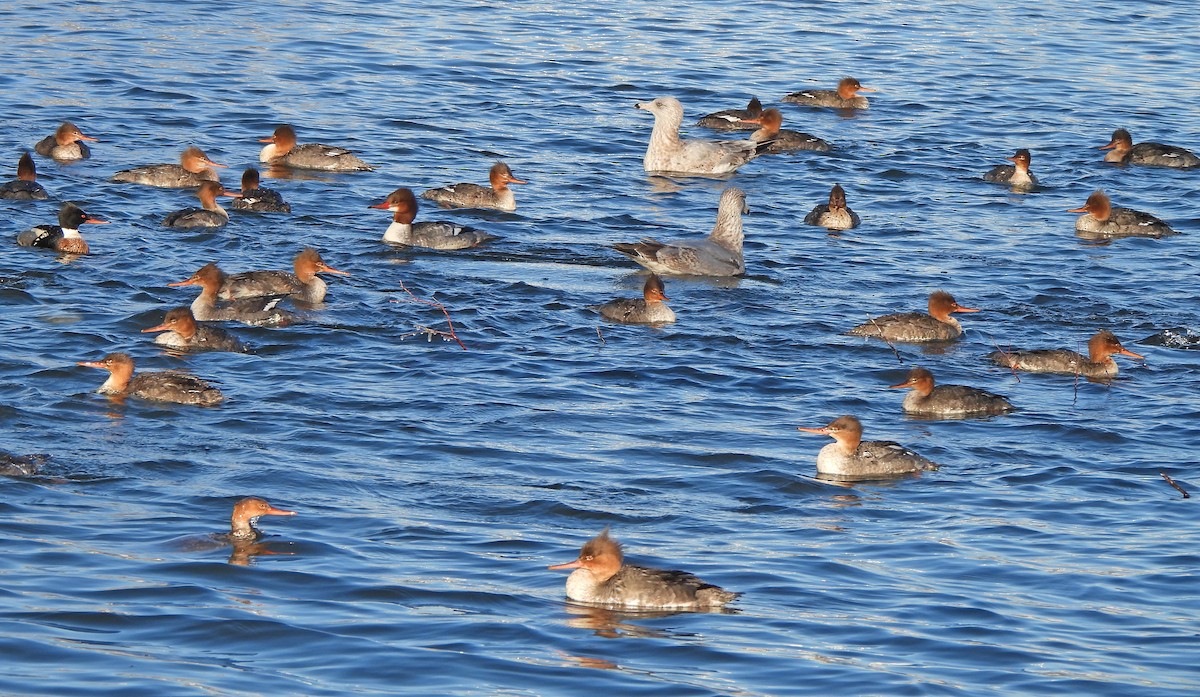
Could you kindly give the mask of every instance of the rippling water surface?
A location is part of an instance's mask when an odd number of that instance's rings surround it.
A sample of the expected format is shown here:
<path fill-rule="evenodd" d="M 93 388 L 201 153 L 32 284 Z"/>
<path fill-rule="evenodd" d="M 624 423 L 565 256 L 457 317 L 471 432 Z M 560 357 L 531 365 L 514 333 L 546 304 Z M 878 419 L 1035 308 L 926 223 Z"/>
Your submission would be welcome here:
<path fill-rule="evenodd" d="M 65 165 L 37 158 L 50 202 L 0 202 L 6 236 L 54 219 L 59 200 L 76 199 L 115 224 L 84 229 L 94 254 L 71 262 L 11 244 L 0 247 L 2 449 L 53 456 L 43 476 L 0 480 L 0 693 L 32 695 L 439 694 L 1186 695 L 1198 685 L 1196 510 L 1158 475 L 1161 469 L 1193 489 L 1200 374 L 1195 350 L 1199 173 L 1103 164 L 1098 149 L 1118 126 L 1146 139 L 1200 148 L 1194 3 L 964 3 L 915 11 L 906 3 L 363 3 L 286 0 L 273 9 L 193 2 L 12 2 L 0 10 L 3 179 L 23 152 L 67 118 L 100 138 L 89 161 Z M 785 124 L 835 142 L 836 153 L 759 158 L 729 180 L 648 178 L 640 163 L 652 122 L 634 101 L 670 94 L 684 102 L 688 123 L 708 112 L 834 83 L 849 74 L 878 89 L 869 111 L 851 117 L 784 104 Z M 305 244 L 345 271 L 309 323 L 282 330 L 238 329 L 255 353 L 166 356 L 141 332 L 194 294 L 168 285 L 213 260 L 228 271 L 285 267 Z M 277 124 L 287 122 L 307 141 L 347 146 L 378 167 L 371 173 L 271 180 L 295 209 L 291 216 L 238 215 L 219 233 L 178 233 L 158 224 L 192 194 L 108 182 L 115 170 L 174 159 L 186 144 L 203 147 L 233 184 Z M 732 182 L 747 191 L 747 277 L 729 282 L 666 279 L 679 323 L 663 329 L 600 324 L 587 306 L 639 291 L 644 276 L 606 245 L 648 237 L 702 235 L 711 228 L 720 191 Z M 636 562 L 691 570 L 744 596 L 730 613 L 634 615 L 567 605 L 558 564 L 607 524 Z M 422 211 L 502 235 L 493 246 L 459 253 L 401 252 L 378 243 L 389 216 L 366 208 L 394 189 L 481 180 L 497 158 L 522 178 L 516 214 Z M 847 413 L 861 417 L 868 438 L 899 440 L 945 466 L 918 478 L 843 487 L 812 478 L 823 439 L 795 431 Z M 104 376 L 74 363 L 128 350 L 143 370 L 182 368 L 221 382 L 229 402 L 214 409 L 111 402 L 93 392 Z M 1080 348 L 1099 327 L 1110 328 L 1146 362 L 1126 360 L 1111 385 L 1007 372 L 982 360 L 996 346 Z M 984 312 L 964 316 L 964 340 L 939 352 L 865 342 L 841 334 L 870 315 L 921 308 L 937 287 Z M 1021 411 L 988 421 L 906 420 L 892 384 L 918 363 L 940 379 L 1006 393 Z M 1119 204 L 1155 213 L 1184 234 L 1095 245 L 1077 240 L 1069 212 L 1101 187 Z M 254 493 L 300 515 L 261 522 L 271 535 L 255 555 L 195 547 L 194 536 L 222 530 L 233 501 Z M 864 225 L 836 236 L 800 221 L 840 181 Z M 980 174 L 1025 146 L 1044 188 L 1024 195 L 981 181 Z M 401 287 L 444 303 L 466 348 L 421 335 L 419 327 L 447 328 L 440 310 L 408 299 Z"/>

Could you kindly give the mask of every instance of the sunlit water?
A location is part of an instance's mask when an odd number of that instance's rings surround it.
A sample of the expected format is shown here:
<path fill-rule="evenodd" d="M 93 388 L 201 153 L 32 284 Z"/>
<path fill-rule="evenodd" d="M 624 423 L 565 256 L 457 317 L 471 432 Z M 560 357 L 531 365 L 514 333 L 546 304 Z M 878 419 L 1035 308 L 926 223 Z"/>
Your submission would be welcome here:
<path fill-rule="evenodd" d="M 71 262 L 11 244 L 0 247 L 2 449 L 52 455 L 44 477 L 0 480 L 0 693 L 29 695 L 440 694 L 1187 695 L 1198 685 L 1196 509 L 1158 475 L 1161 469 L 1194 490 L 1197 401 L 1196 314 L 1198 172 L 1104 166 L 1100 147 L 1119 126 L 1144 139 L 1200 148 L 1194 3 L 960 3 L 938 8 L 876 2 L 540 4 L 285 2 L 274 9 L 194 2 L 16 2 L 0 10 L 3 179 L 12 177 L 18 156 L 67 118 L 101 140 L 86 163 L 37 162 L 50 202 L 3 203 L 6 236 L 53 219 L 60 200 L 77 200 L 115 224 L 84 227 L 94 254 Z M 652 119 L 632 104 L 663 94 L 680 98 L 690 123 L 707 112 L 832 84 L 849 74 L 878 89 L 869 111 L 850 117 L 783 104 L 786 125 L 833 141 L 836 153 L 759 158 L 729 180 L 648 178 L 640 164 Z M 167 357 L 141 332 L 194 293 L 165 286 L 213 260 L 228 271 L 284 267 L 307 244 L 353 276 L 331 278 L 329 299 L 305 324 L 282 330 L 236 328 L 256 353 Z M 277 124 L 287 122 L 307 141 L 345 145 L 378 167 L 374 173 L 269 181 L 294 206 L 292 216 L 238 215 L 219 233 L 180 233 L 159 227 L 165 213 L 191 204 L 191 193 L 109 183 L 115 170 L 174 159 L 186 144 L 203 147 L 232 186 Z M 679 323 L 663 329 L 600 324 L 587 306 L 639 291 L 644 277 L 607 244 L 704 234 L 711 228 L 720 191 L 732 183 L 747 191 L 747 277 L 729 282 L 666 279 Z M 546 571 L 608 524 L 638 563 L 687 569 L 744 595 L 732 613 L 631 616 L 566 604 L 562 572 Z M 421 211 L 486 229 L 504 239 L 484 249 L 455 253 L 402 252 L 378 243 L 389 215 L 366 209 L 393 189 L 482 180 L 497 158 L 522 178 L 516 214 Z M 918 478 L 843 487 L 813 479 L 815 454 L 828 440 L 795 431 L 849 412 L 862 418 L 868 438 L 899 440 L 945 466 Z M 93 393 L 104 375 L 74 364 L 118 349 L 133 353 L 141 370 L 184 368 L 221 383 L 229 402 L 214 410 L 109 401 Z M 982 360 L 996 346 L 1081 348 L 1096 328 L 1110 328 L 1146 361 L 1126 360 L 1112 385 L 1008 372 Z M 937 287 L 975 308 L 962 341 L 939 353 L 862 341 L 841 333 L 871 315 L 919 309 Z M 905 420 L 894 384 L 916 363 L 945 383 L 971 384 L 1008 395 L 1021 411 L 988 421 Z M 1090 245 L 1074 237 L 1072 213 L 1098 187 L 1122 205 L 1155 213 L 1184 234 Z M 300 515 L 262 521 L 271 538 L 250 554 L 193 544 L 196 536 L 223 530 L 233 501 L 254 493 Z M 800 222 L 840 181 L 864 225 L 836 236 Z M 1029 147 L 1042 190 L 1017 195 L 979 178 L 1019 147 Z M 419 329 L 449 329 L 439 309 L 412 301 L 400 286 L 444 304 L 467 351 Z M 1167 328 L 1182 328 L 1172 341 L 1144 341 Z"/>

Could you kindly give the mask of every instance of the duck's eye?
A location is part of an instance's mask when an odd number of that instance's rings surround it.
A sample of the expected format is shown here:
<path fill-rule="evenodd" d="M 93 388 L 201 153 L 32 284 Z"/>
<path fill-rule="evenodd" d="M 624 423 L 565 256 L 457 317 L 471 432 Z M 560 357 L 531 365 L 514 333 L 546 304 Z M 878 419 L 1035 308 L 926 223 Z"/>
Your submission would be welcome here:
<path fill-rule="evenodd" d="M 593 559 L 593 555 L 586 555 L 582 557 L 583 562 L 584 561 L 590 561 Z"/>

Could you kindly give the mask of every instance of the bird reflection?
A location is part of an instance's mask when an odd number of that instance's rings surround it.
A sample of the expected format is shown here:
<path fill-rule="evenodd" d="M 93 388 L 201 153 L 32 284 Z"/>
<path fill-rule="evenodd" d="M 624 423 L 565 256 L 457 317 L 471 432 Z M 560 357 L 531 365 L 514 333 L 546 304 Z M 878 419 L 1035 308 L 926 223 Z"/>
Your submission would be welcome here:
<path fill-rule="evenodd" d="M 676 635 L 664 630 L 640 626 L 627 621 L 633 619 L 653 619 L 667 617 L 681 613 L 677 611 L 621 612 L 602 607 L 572 604 L 565 604 L 564 609 L 573 616 L 566 621 L 567 625 L 576 628 L 592 630 L 596 635 L 607 638 L 668 638 Z"/>

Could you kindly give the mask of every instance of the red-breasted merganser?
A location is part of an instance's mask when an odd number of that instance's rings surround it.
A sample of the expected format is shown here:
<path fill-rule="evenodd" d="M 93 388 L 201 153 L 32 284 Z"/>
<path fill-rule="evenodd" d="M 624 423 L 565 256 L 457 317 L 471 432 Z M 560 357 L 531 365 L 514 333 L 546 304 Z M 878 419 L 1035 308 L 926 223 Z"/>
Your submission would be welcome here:
<path fill-rule="evenodd" d="M 1147 213 L 1120 207 L 1113 207 L 1109 198 L 1102 190 L 1097 190 L 1089 196 L 1084 206 L 1066 211 L 1074 213 L 1084 213 L 1076 220 L 1075 227 L 1078 236 L 1089 239 L 1098 239 L 1136 236 L 1158 238 L 1176 233 L 1169 225 L 1156 217 Z"/>
<path fill-rule="evenodd" d="M 461 183 L 424 191 L 420 197 L 434 201 L 443 208 L 467 208 L 492 209 L 509 212 L 515 211 L 516 207 L 515 197 L 508 185 L 529 183 L 515 177 L 508 165 L 503 162 L 496 162 L 489 171 L 490 188 L 472 183 Z"/>
<path fill-rule="evenodd" d="M 126 353 L 111 353 L 100 361 L 79 361 L 77 365 L 110 371 L 110 376 L 96 392 L 119 397 L 133 396 L 148 400 L 205 406 L 216 406 L 225 399 L 220 390 L 207 382 L 193 375 L 174 371 L 144 373 L 134 376 L 134 360 Z"/>
<path fill-rule="evenodd" d="M 824 446 L 817 456 L 817 474 L 825 478 L 845 481 L 872 480 L 922 471 L 939 469 L 939 465 L 894 442 L 886 441 L 862 441 L 862 425 L 857 418 L 847 415 L 838 418 L 822 428 L 797 427 L 803 432 L 827 435 L 835 439 L 835 443 Z"/>
<path fill-rule="evenodd" d="M 672 97 L 660 97 L 651 101 L 636 103 L 636 108 L 650 112 L 655 119 L 649 143 L 643 161 L 645 172 L 714 175 L 732 173 L 758 155 L 761 145 L 751 140 L 723 141 L 679 138 L 679 130 L 683 116 L 683 108 L 679 101 Z"/>
<path fill-rule="evenodd" d="M 782 112 L 774 107 L 763 111 L 760 116 L 747 119 L 748 123 L 760 124 L 760 128 L 750 135 L 750 140 L 761 144 L 758 154 L 776 154 L 803 151 L 813 151 L 828 152 L 833 148 L 828 142 L 810 134 L 788 129 L 782 129 Z"/>
<path fill-rule="evenodd" d="M 295 516 L 297 512 L 275 508 L 264 499 L 256 497 L 248 497 L 242 499 L 235 504 L 231 516 L 231 529 L 227 536 L 229 541 L 235 543 L 255 542 L 261 539 L 264 535 L 254 524 L 259 517 L 268 515 L 283 516 Z"/>
<path fill-rule="evenodd" d="M 142 330 L 142 333 L 161 332 L 155 339 L 156 344 L 177 350 L 200 351 L 212 350 L 219 351 L 244 352 L 246 348 L 244 344 L 224 329 L 205 323 L 198 323 L 189 307 L 179 307 L 167 312 L 161 324 Z"/>
<path fill-rule="evenodd" d="M 425 221 L 414 223 L 418 208 L 418 202 L 414 193 L 409 188 L 397 188 L 383 202 L 369 206 L 373 209 L 390 210 L 394 212 L 393 221 L 382 236 L 382 241 L 386 243 L 442 250 L 456 250 L 474 247 L 499 238 L 476 228 L 460 225 L 447 221 Z"/>
<path fill-rule="evenodd" d="M 757 97 L 753 97 L 745 109 L 728 109 L 712 113 L 701 118 L 696 124 L 698 126 L 721 131 L 756 130 L 759 125 L 748 120 L 758 117 L 762 112 L 762 105 Z"/>
<path fill-rule="evenodd" d="M 169 188 L 189 188 L 198 187 L 205 181 L 220 181 L 214 168 L 223 168 L 227 166 L 213 161 L 201 150 L 193 146 L 184 150 L 180 157 L 180 164 L 161 164 L 145 166 L 118 172 L 113 176 L 113 181 Z"/>
<path fill-rule="evenodd" d="M 46 200 L 48 195 L 44 188 L 36 181 L 37 177 L 35 164 L 29 153 L 24 153 L 19 160 L 17 168 L 17 178 L 0 186 L 0 199 L 15 200 Z"/>
<path fill-rule="evenodd" d="M 789 94 L 781 100 L 807 106 L 836 108 L 841 109 L 867 109 L 869 105 L 866 97 L 856 94 L 860 92 L 872 92 L 876 90 L 862 86 L 858 80 L 850 77 L 841 79 L 836 90 L 818 89 L 804 90 Z"/>
<path fill-rule="evenodd" d="M 78 231 L 80 224 L 105 224 L 109 222 L 89 215 L 73 203 L 63 202 L 58 215 L 59 225 L 39 225 L 19 234 L 17 240 L 19 246 L 47 248 L 70 254 L 89 254 L 89 247 Z"/>
<path fill-rule="evenodd" d="M 666 274 L 712 276 L 736 276 L 744 273 L 742 214 L 749 212 L 744 191 L 735 187 L 729 187 L 721 195 L 715 226 L 707 238 L 693 240 L 677 240 L 665 243 L 650 239 L 635 243 L 620 243 L 612 245 L 614 249 L 655 273 Z"/>
<path fill-rule="evenodd" d="M 64 122 L 58 128 L 54 134 L 43 139 L 35 145 L 35 153 L 60 161 L 69 161 L 90 158 L 90 149 L 83 141 L 98 142 L 97 138 L 84 135 L 77 126 L 70 122 Z"/>
<path fill-rule="evenodd" d="M 293 272 L 271 270 L 243 272 L 225 277 L 218 293 L 218 299 L 231 300 L 269 296 L 288 296 L 297 301 L 313 304 L 323 302 L 328 286 L 317 274 L 326 273 L 349 276 L 348 272 L 338 270 L 326 264 L 315 249 L 305 248 L 294 257 Z"/>
<path fill-rule="evenodd" d="M 45 462 L 49 460 L 49 455 L 35 454 L 20 456 L 14 455 L 4 452 L 0 452 L 0 475 L 17 477 L 26 476 L 32 476 L 37 474 Z"/>
<path fill-rule="evenodd" d="M 1110 143 L 1097 149 L 1111 150 L 1104 158 L 1106 162 L 1123 163 L 1180 168 L 1188 168 L 1200 166 L 1200 157 L 1181 147 L 1151 142 L 1146 142 L 1134 145 L 1131 134 L 1124 128 L 1115 130 Z"/>
<path fill-rule="evenodd" d="M 881 338 L 888 341 L 916 343 L 954 340 L 962 335 L 962 326 L 950 314 L 957 312 L 978 312 L 980 309 L 960 306 L 948 292 L 938 290 L 931 294 L 928 301 L 928 314 L 920 313 L 897 313 L 874 318 L 867 322 L 853 328 L 847 334 L 854 336 Z"/>
<path fill-rule="evenodd" d="M 294 129 L 289 125 L 281 125 L 275 129 L 273 136 L 258 141 L 268 143 L 260 152 L 260 162 L 302 169 L 344 172 L 359 171 L 371 171 L 373 168 L 346 149 L 322 144 L 308 144 L 298 145 Z"/>
<path fill-rule="evenodd" d="M 291 209 L 289 204 L 284 201 L 279 193 L 269 188 L 262 188 L 260 184 L 260 172 L 254 168 L 247 168 L 243 174 L 241 182 L 241 196 L 230 205 L 235 210 L 250 212 L 275 212 L 290 213 Z"/>
<path fill-rule="evenodd" d="M 1100 330 L 1088 340 L 1088 356 L 1066 349 L 996 351 L 988 355 L 989 359 L 1004 367 L 1031 372 L 1076 375 L 1091 378 L 1111 378 L 1118 374 L 1119 368 L 1112 356 L 1118 354 L 1144 360 L 1144 356 L 1125 349 L 1115 335 L 1110 330 Z"/>
<path fill-rule="evenodd" d="M 217 294 L 227 276 L 213 263 L 208 263 L 186 280 L 167 284 L 171 287 L 197 285 L 201 287 L 201 292 L 190 307 L 195 318 L 201 321 L 235 321 L 252 326 L 283 327 L 295 323 L 299 319 L 297 315 L 277 307 L 283 296 L 277 296 L 262 298 L 247 298 L 218 305 Z"/>
<path fill-rule="evenodd" d="M 219 182 L 205 181 L 199 187 L 196 193 L 201 203 L 202 208 L 190 207 L 172 212 L 163 221 L 164 226 L 180 229 L 205 228 L 221 227 L 228 223 L 229 217 L 228 212 L 217 203 L 217 196 L 240 197 L 240 193 L 227 191 Z"/>
<path fill-rule="evenodd" d="M 619 323 L 659 325 L 676 322 L 676 315 L 664 302 L 670 299 L 665 295 L 663 282 L 658 276 L 652 274 L 647 279 L 643 288 L 643 298 L 618 298 L 597 307 L 599 313 L 605 318 Z"/>
<path fill-rule="evenodd" d="M 648 568 L 624 563 L 621 545 L 610 537 L 607 529 L 583 545 L 578 558 L 571 562 L 549 566 L 550 570 L 575 569 L 566 580 L 566 595 L 572 600 L 584 603 L 647 610 L 710 610 L 720 608 L 742 595 L 705 582 L 689 572 Z"/>
<path fill-rule="evenodd" d="M 889 386 L 895 389 L 911 388 L 912 392 L 906 395 L 902 405 L 903 411 L 916 415 L 953 418 L 959 417 L 1004 414 L 1015 410 L 1012 404 L 1004 397 L 976 388 L 960 385 L 935 385 L 932 373 L 923 367 L 913 367 L 903 382 Z"/>
<path fill-rule="evenodd" d="M 816 206 L 803 220 L 807 224 L 824 227 L 831 230 L 839 230 L 852 229 L 860 224 L 860 217 L 848 207 L 844 190 L 838 183 L 832 187 L 829 197 L 828 203 Z"/>
<path fill-rule="evenodd" d="M 1014 189 L 1031 189 L 1038 185 L 1037 178 L 1030 173 L 1029 168 L 1031 161 L 1030 150 L 1022 148 L 1017 150 L 1013 156 L 1006 158 L 1011 161 L 1013 165 L 998 165 L 983 175 L 984 181 L 1007 184 Z"/>

